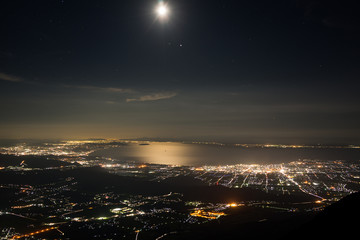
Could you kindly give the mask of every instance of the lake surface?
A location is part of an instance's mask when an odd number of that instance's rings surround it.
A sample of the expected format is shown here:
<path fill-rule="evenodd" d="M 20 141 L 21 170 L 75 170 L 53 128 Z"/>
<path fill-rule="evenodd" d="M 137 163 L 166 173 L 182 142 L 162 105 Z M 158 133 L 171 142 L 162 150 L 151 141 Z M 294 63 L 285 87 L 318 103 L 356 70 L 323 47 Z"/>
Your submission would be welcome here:
<path fill-rule="evenodd" d="M 208 145 L 161 142 L 153 142 L 148 145 L 131 144 L 108 149 L 98 150 L 90 155 L 97 156 L 110 157 L 118 160 L 131 161 L 142 163 L 162 164 L 173 165 L 193 166 L 214 165 L 254 164 L 267 164 L 286 163 L 298 160 L 305 159 L 332 160 L 360 161 L 360 149 L 338 148 L 308 148 L 294 149 L 288 148 L 284 149 L 278 148 L 248 148 L 229 146 Z"/>

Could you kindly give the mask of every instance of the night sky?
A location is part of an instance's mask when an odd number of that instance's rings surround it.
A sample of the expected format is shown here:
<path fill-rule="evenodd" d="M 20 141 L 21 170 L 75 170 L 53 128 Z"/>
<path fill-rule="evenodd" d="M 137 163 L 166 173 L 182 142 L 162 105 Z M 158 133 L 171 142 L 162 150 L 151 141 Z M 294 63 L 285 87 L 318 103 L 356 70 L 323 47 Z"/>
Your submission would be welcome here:
<path fill-rule="evenodd" d="M 313 143 L 360 144 L 360 96 L 359 92 L 360 60 L 360 8 L 357 1 L 307 0 L 200 0 L 171 0 L 163 2 L 169 9 L 168 15 L 162 19 L 156 14 L 157 0 L 6 0 L 0 2 L 0 138 L 138 138 L 143 137 L 234 142 L 239 143 Z"/>

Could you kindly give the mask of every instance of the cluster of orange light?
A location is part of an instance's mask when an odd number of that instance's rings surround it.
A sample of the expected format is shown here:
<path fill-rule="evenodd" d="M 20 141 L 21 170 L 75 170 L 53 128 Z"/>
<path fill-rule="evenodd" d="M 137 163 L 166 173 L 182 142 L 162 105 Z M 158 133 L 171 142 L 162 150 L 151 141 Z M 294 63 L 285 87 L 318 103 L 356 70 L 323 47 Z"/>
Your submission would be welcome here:
<path fill-rule="evenodd" d="M 33 204 L 28 204 L 30 205 L 24 205 L 20 206 L 22 205 L 18 206 L 13 206 L 10 208 L 17 209 L 28 208 L 33 206 Z M 26 190 L 21 190 L 24 191 Z"/>
<path fill-rule="evenodd" d="M 202 210 L 197 210 L 189 214 L 191 215 L 191 216 L 204 218 L 209 219 L 216 219 L 220 217 L 220 216 L 224 216 L 226 214 L 222 212 L 210 212 Z"/>
<path fill-rule="evenodd" d="M 235 207 L 244 206 L 244 204 L 231 203 L 226 205 L 228 206 L 226 207 Z"/>
<path fill-rule="evenodd" d="M 204 171 L 204 168 L 200 167 L 196 168 L 195 167 L 195 171 Z"/>
<path fill-rule="evenodd" d="M 34 232 L 27 234 L 14 236 L 12 239 L 19 239 L 24 237 L 28 237 L 39 234 L 45 232 L 50 231 L 58 228 L 56 227 L 52 227 L 50 228 L 44 229 Z"/>

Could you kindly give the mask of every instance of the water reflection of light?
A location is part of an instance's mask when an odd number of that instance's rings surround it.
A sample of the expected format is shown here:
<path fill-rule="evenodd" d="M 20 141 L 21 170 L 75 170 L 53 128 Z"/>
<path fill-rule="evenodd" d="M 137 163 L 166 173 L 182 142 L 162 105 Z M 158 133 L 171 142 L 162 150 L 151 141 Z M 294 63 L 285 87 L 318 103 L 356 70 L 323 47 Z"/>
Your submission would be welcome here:
<path fill-rule="evenodd" d="M 176 165 L 191 165 L 193 160 L 191 156 L 192 149 L 190 145 L 178 143 L 156 143 L 154 142 L 149 145 L 145 146 L 140 146 L 136 148 L 136 156 L 139 157 L 142 162 L 147 163 L 157 164 Z"/>
<path fill-rule="evenodd" d="M 199 167 L 206 165 L 216 166 L 218 165 L 251 164 L 275 164 L 292 162 L 301 159 L 313 158 L 314 156 L 318 159 L 328 160 L 337 159 L 341 154 L 344 159 L 353 159 L 360 154 L 357 152 L 350 152 L 347 156 L 341 149 L 341 152 L 336 152 L 325 149 L 312 149 L 310 152 L 309 149 L 289 149 L 257 148 L 249 148 L 225 146 L 194 144 L 189 144 L 165 142 L 150 142 L 149 145 L 139 145 L 139 143 L 130 143 L 127 145 L 97 151 L 93 156 L 102 156 L 127 161 L 133 161 L 140 164 L 144 163 L 148 163 L 170 165 L 179 165 Z M 202 170 L 200 168 L 196 170 Z"/>

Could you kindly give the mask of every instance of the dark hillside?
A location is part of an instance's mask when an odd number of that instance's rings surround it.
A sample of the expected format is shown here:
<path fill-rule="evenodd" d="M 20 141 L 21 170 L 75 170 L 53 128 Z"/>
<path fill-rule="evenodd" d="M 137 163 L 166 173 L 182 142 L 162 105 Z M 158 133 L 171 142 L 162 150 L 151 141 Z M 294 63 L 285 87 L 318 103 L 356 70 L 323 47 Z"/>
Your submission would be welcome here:
<path fill-rule="evenodd" d="M 348 196 L 333 204 L 328 207 L 307 223 L 297 228 L 295 232 L 291 232 L 290 236 L 294 234 L 300 236 L 305 237 L 310 235 L 315 238 L 324 238 L 324 239 L 336 236 L 340 236 L 344 239 L 349 238 L 349 239 L 354 237 L 358 230 L 360 211 L 360 193 L 358 192 Z"/>

